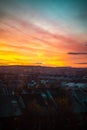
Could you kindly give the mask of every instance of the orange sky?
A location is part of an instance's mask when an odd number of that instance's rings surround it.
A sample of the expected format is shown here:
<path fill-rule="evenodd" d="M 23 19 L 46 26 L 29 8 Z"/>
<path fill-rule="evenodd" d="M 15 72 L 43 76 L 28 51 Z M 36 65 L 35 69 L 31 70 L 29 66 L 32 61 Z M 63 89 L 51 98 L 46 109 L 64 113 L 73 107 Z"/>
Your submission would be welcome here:
<path fill-rule="evenodd" d="M 87 67 L 87 42 L 86 44 L 87 36 L 85 32 L 76 33 L 76 27 L 75 23 L 72 24 L 72 28 L 70 25 L 64 26 L 64 24 L 60 21 L 62 20 L 58 21 L 52 20 L 44 16 L 42 17 L 40 13 L 33 11 L 33 15 L 36 17 L 32 18 L 32 20 L 28 13 L 25 13 L 25 17 L 23 12 L 28 12 L 25 10 L 18 14 L 14 13 L 7 13 L 0 18 L 0 65 L 39 65 L 37 64 L 44 66 L 63 66 L 82 67 Z M 77 29 L 77 31 L 79 27 L 78 25 Z"/>

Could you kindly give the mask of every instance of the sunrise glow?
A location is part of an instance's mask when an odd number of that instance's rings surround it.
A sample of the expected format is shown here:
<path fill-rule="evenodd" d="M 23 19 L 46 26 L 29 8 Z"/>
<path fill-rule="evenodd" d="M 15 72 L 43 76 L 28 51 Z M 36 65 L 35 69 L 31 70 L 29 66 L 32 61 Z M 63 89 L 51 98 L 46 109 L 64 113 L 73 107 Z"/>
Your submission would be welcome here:
<path fill-rule="evenodd" d="M 60 66 L 84 67 L 87 67 L 87 28 L 87 19 L 81 17 L 82 14 L 83 16 L 86 10 L 87 9 L 83 9 L 82 0 L 78 0 L 77 2 L 69 0 L 61 0 L 57 1 L 57 0 L 52 1 L 48 0 L 48 1 L 44 0 L 43 2 L 37 0 L 37 2 L 34 0 L 30 1 L 26 0 L 12 1 L 9 0 L 8 2 L 4 1 L 0 1 L 0 65 L 34 65 L 51 66 L 55 67 Z M 87 14 L 85 17 L 87 18 Z"/>

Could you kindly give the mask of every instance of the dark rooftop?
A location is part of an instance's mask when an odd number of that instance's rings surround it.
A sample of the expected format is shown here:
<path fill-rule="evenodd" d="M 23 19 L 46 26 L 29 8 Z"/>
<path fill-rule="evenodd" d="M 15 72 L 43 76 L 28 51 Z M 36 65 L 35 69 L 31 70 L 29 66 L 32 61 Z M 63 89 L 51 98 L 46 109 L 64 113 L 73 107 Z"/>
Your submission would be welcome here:
<path fill-rule="evenodd" d="M 4 117 L 15 116 L 20 116 L 22 114 L 17 101 L 14 97 L 8 96 L 6 96 L 0 95 L 0 117 Z"/>

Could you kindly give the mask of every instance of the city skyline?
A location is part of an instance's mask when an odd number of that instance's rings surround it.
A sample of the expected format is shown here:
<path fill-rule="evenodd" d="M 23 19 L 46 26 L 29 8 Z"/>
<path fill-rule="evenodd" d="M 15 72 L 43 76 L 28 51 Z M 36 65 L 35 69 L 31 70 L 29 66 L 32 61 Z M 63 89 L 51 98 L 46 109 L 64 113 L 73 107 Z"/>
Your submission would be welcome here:
<path fill-rule="evenodd" d="M 39 0 L 0 0 L 0 65 L 39 65 L 43 66 L 62 67 L 68 66 L 75 67 L 87 67 L 87 12 L 87 1 L 85 0 L 43 0 L 45 1 Z"/>

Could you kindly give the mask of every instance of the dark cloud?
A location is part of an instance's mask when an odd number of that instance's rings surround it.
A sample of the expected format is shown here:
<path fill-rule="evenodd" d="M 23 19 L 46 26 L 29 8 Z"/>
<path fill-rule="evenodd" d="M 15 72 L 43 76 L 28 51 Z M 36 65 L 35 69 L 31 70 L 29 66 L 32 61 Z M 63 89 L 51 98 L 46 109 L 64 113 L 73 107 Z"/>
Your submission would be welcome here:
<path fill-rule="evenodd" d="M 41 65 L 44 63 L 38 62 L 34 64 Z"/>
<path fill-rule="evenodd" d="M 69 55 L 87 55 L 87 52 L 68 52 Z"/>
<path fill-rule="evenodd" d="M 82 62 L 80 63 L 75 63 L 78 64 L 87 64 L 87 62 Z"/>

